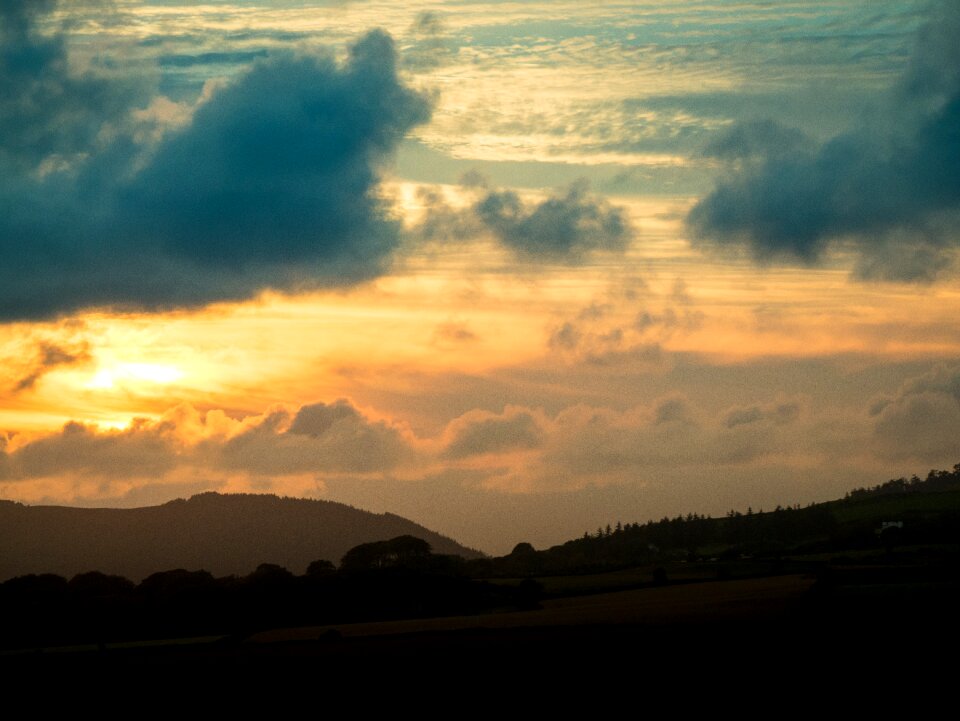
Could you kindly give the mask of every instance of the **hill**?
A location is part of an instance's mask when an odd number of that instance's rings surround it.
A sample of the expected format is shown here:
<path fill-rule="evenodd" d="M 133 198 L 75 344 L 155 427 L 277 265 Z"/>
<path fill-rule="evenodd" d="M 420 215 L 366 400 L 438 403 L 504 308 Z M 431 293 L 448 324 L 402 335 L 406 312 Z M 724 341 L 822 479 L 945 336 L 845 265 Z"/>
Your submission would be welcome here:
<path fill-rule="evenodd" d="M 314 560 L 325 559 L 338 563 L 347 550 L 360 544 L 411 534 L 428 542 L 435 553 L 477 558 L 482 555 L 398 515 L 369 513 L 337 502 L 287 498 L 270 495 L 204 493 L 186 500 L 178 499 L 159 506 L 130 509 L 94 509 L 51 506 L 30 506 L 0 500 L 0 581 L 29 573 L 53 573 L 68 577 L 93 569 L 137 581 L 157 571 L 175 569 L 206 570 L 216 575 L 246 575 L 265 562 L 279 565 L 299 574 Z"/>
<path fill-rule="evenodd" d="M 950 471 L 931 471 L 926 478 L 895 479 L 871 488 L 854 489 L 845 498 L 799 507 L 778 507 L 771 512 L 731 511 L 722 519 L 692 514 L 641 523 L 620 523 L 539 552 L 528 544 L 520 543 L 509 556 L 475 562 L 478 575 L 523 575 L 585 573 L 648 564 L 703 560 L 780 559 L 916 546 L 933 546 L 950 549 L 953 554 L 960 543 L 960 463 Z"/>

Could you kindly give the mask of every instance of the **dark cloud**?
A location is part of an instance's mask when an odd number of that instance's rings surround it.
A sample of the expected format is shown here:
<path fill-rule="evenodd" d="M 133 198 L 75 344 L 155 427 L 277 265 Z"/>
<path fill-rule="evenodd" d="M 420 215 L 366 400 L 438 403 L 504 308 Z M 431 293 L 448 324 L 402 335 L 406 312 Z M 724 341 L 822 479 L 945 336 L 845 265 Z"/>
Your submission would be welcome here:
<path fill-rule="evenodd" d="M 912 52 L 908 69 L 901 81 L 901 89 L 904 95 L 915 99 L 936 102 L 940 99 L 955 95 L 960 87 L 960 8 L 951 0 L 933 0 L 929 7 L 930 21 L 920 28 Z"/>
<path fill-rule="evenodd" d="M 727 160 L 737 160 L 774 157 L 789 155 L 810 146 L 810 142 L 800 130 L 783 126 L 774 120 L 764 119 L 740 123 L 708 144 L 704 151 L 705 155 Z"/>
<path fill-rule="evenodd" d="M 39 379 L 57 367 L 84 363 L 90 360 L 89 344 L 85 342 L 74 348 L 68 348 L 49 342 L 43 341 L 38 344 L 37 356 L 30 371 L 15 384 L 14 392 L 19 392 L 33 388 Z"/>
<path fill-rule="evenodd" d="M 812 148 L 780 127 L 760 124 L 738 126 L 714 145 L 713 152 L 727 157 L 737 154 L 742 162 L 690 211 L 687 220 L 694 238 L 722 244 L 745 245 L 761 260 L 789 256 L 815 263 L 832 243 L 847 239 L 863 257 L 855 272 L 862 277 L 903 280 L 928 280 L 945 267 L 960 242 L 955 222 L 960 205 L 960 80 L 956 47 L 960 44 L 960 6 L 944 1 L 932 7 L 930 24 L 920 33 L 913 63 L 882 112 L 851 131 Z"/>
<path fill-rule="evenodd" d="M 260 63 L 198 107 L 191 124 L 148 149 L 134 141 L 135 133 L 117 133 L 111 144 L 99 148 L 92 139 L 117 112 L 103 98 L 112 98 L 113 83 L 73 77 L 65 64 L 62 40 L 37 40 L 32 52 L 42 59 L 29 62 L 23 39 L 33 38 L 37 12 L 20 3 L 2 8 L 14 22 L 4 29 L 0 83 L 11 89 L 0 103 L 0 123 L 14 128 L 0 140 L 4 156 L 28 159 L 36 168 L 82 148 L 84 162 L 68 172 L 6 174 L 0 182 L 0 319 L 24 319 L 51 316 L 90 306 L 166 308 L 248 297 L 267 287 L 287 290 L 350 285 L 383 273 L 398 242 L 398 225 L 377 195 L 380 168 L 407 130 L 430 117 L 428 100 L 399 83 L 392 38 L 373 30 L 352 46 L 343 66 L 328 57 L 279 57 Z M 85 99 L 68 113 L 60 108 L 73 94 Z M 21 97 L 38 117 L 24 116 L 17 108 Z M 45 102 L 44 92 L 52 85 L 57 102 Z M 125 113 L 133 108 L 125 94 Z"/>
<path fill-rule="evenodd" d="M 87 72 L 76 72 L 69 68 L 65 41 L 62 33 L 48 34 L 39 30 L 39 20 L 50 21 L 49 15 L 56 7 L 56 0 L 5 0 L 0 5 L 0 171 L 7 175 L 13 172 L 28 173 L 37 171 L 44 162 L 52 166 L 70 161 L 96 147 L 99 135 L 107 127 L 122 120 L 133 103 L 143 99 L 143 89 L 132 84 Z"/>
<path fill-rule="evenodd" d="M 595 252 L 624 252 L 633 237 L 633 230 L 623 210 L 588 192 L 588 183 L 582 179 L 571 184 L 564 193 L 533 204 L 524 201 L 513 191 L 488 189 L 486 179 L 478 173 L 468 173 L 461 178 L 461 185 L 481 195 L 468 209 L 452 209 L 442 194 L 432 191 L 422 191 L 419 198 L 425 209 L 424 218 L 414 230 L 414 235 L 427 241 L 466 240 L 485 233 L 491 235 L 519 259 L 531 262 L 556 262 L 573 265 L 583 263 Z"/>
<path fill-rule="evenodd" d="M 158 58 L 158 64 L 162 67 L 191 67 L 199 65 L 224 64 L 246 64 L 268 55 L 267 51 L 262 49 L 253 51 L 214 52 L 214 51 L 195 54 L 173 54 L 163 55 Z"/>
<path fill-rule="evenodd" d="M 380 273 L 383 262 L 396 245 L 396 225 L 374 195 L 378 167 L 410 127 L 427 120 L 430 111 L 424 99 L 398 84 L 392 40 L 385 33 L 372 32 L 352 47 L 346 66 L 339 68 L 329 59 L 287 58 L 257 65 L 239 82 L 224 90 L 198 110 L 190 127 L 164 144 L 151 162 L 120 195 L 128 224 L 155 230 L 152 241 L 175 256 L 203 266 L 240 270 L 255 264 L 308 280 L 321 278 L 329 284 L 346 284 Z"/>
<path fill-rule="evenodd" d="M 611 206 L 601 199 L 589 196 L 585 182 L 572 184 L 565 195 L 552 197 L 532 207 L 527 206 L 513 191 L 492 191 L 476 204 L 474 211 L 489 231 L 502 243 L 521 257 L 528 259 L 580 263 L 592 251 L 625 251 L 632 235 L 631 228 L 621 209 Z"/>

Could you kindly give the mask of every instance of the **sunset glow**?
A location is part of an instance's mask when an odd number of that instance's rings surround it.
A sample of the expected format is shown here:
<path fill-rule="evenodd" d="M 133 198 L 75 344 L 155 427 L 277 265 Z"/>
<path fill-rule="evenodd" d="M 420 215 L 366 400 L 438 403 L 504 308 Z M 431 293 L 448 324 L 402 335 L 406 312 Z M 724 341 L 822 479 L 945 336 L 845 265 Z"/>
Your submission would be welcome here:
<path fill-rule="evenodd" d="M 0 241 L 6 250 L 0 285 L 0 497 L 33 503 L 126 506 L 159 502 L 207 490 L 265 492 L 330 499 L 403 515 L 487 552 L 506 553 L 519 539 L 549 546 L 612 521 L 827 499 L 865 482 L 960 462 L 960 176 L 956 135 L 960 14 L 951 2 L 621 3 L 259 2 L 198 4 L 129 0 L 39 8 L 18 0 L 0 10 L 1 43 L 36 64 L 23 76 L 0 64 Z"/>

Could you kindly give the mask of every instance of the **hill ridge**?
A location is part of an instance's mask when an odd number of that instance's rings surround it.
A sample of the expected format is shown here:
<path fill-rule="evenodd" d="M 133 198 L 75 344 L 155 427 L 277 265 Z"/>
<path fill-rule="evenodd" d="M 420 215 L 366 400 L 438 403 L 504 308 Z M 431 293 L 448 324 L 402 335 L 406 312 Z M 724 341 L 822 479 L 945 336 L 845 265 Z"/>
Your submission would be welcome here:
<path fill-rule="evenodd" d="M 474 558 L 483 554 L 399 515 L 387 513 L 378 514 L 334 501 L 286 497 L 269 494 L 208 492 L 155 505 L 135 508 L 81 508 L 66 506 L 34 506 L 11 502 L 0 503 L 0 580 L 32 573 L 54 573 L 68 577 L 91 569 L 139 580 L 155 572 L 177 568 L 209 571 L 215 575 L 246 575 L 262 563 L 274 563 L 301 574 L 309 563 L 320 558 L 338 563 L 347 550 L 362 543 L 384 540 L 401 535 L 413 535 L 429 542 L 435 552 Z"/>

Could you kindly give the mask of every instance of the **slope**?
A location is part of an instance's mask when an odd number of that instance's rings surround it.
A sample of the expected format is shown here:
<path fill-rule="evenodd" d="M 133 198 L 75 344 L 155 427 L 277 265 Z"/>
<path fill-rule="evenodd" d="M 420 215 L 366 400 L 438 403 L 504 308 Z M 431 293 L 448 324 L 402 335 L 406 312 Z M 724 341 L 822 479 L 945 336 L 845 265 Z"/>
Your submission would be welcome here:
<path fill-rule="evenodd" d="M 397 515 L 372 513 L 334 502 L 249 494 L 227 495 L 206 492 L 186 500 L 178 499 L 159 506 L 130 509 L 93 509 L 52 506 L 28 506 L 0 500 L 0 580 L 31 573 L 54 573 L 68 577 L 93 569 L 138 581 L 153 572 L 178 568 L 207 570 L 215 575 L 248 574 L 263 562 L 281 565 L 299 575 L 312 560 L 327 559 L 337 563 L 347 550 L 359 544 L 408 534 L 429 542 L 434 552 L 474 558 L 481 554 Z"/>

